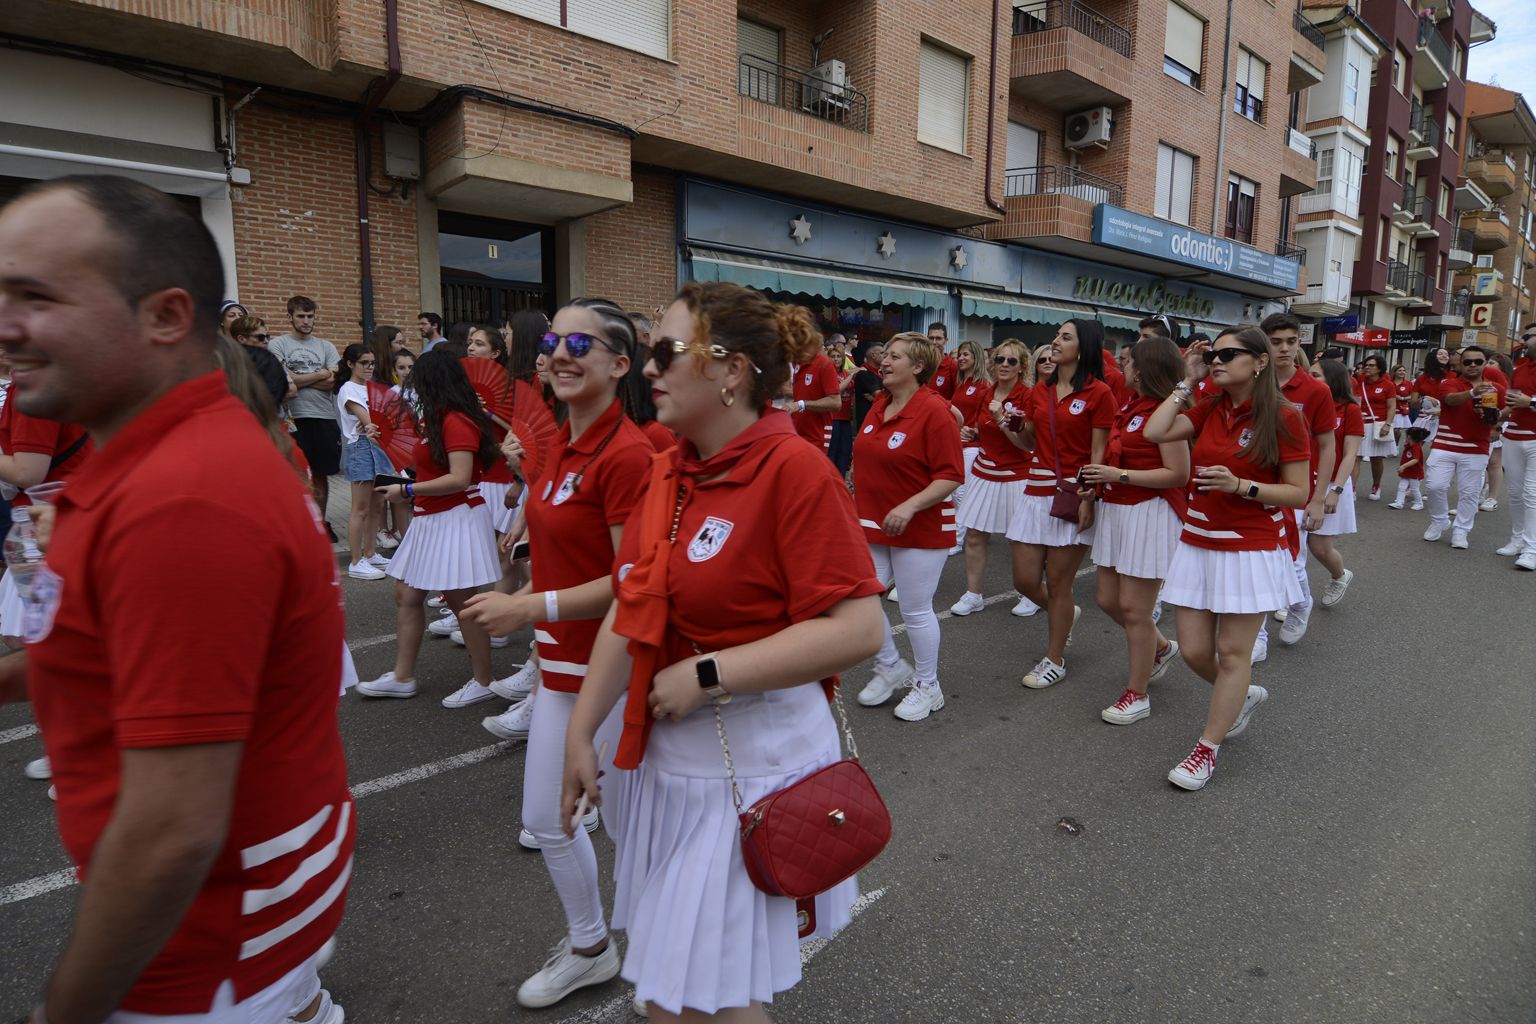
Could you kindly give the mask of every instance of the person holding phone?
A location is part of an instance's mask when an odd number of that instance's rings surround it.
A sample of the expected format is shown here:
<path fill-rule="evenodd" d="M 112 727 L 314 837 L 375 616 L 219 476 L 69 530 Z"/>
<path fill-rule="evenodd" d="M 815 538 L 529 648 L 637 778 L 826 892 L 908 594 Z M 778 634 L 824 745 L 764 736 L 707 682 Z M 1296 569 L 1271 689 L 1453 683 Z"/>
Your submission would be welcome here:
<path fill-rule="evenodd" d="M 384 501 L 374 485 L 375 476 L 394 474 L 394 468 L 375 441 L 379 431 L 370 418 L 367 385 L 375 370 L 376 356 L 368 345 L 354 343 L 344 350 L 339 368 L 335 399 L 343 442 L 342 469 L 351 489 L 351 508 L 348 525 L 349 560 L 348 576 L 355 579 L 374 580 L 387 578 L 382 569 L 391 561 L 377 551 L 378 535 L 384 516 Z"/>
<path fill-rule="evenodd" d="M 556 395 L 569 412 L 554 449 L 530 484 L 524 513 L 531 550 L 531 583 L 516 594 L 480 594 L 468 601 L 461 619 L 500 636 L 534 625 L 541 683 L 533 693 L 522 799 L 523 826 L 537 844 L 566 913 L 566 933 L 542 968 L 522 983 L 516 995 L 520 1005 L 531 1008 L 551 1006 L 582 987 L 604 983 L 619 974 L 620 957 L 605 920 L 595 853 L 585 831 L 567 836 L 559 812 L 567 727 L 587 675 L 594 641 L 613 600 L 612 568 L 625 524 L 638 499 L 654 450 L 640 428 L 624 415 L 620 389 L 637 350 L 634 324 L 619 305 L 603 298 L 580 298 L 559 310 L 541 341 Z M 621 721 L 613 714 L 602 735 L 616 742 Z"/>
<path fill-rule="evenodd" d="M 1023 496 L 1009 521 L 1008 536 L 1013 545 L 1014 586 L 1027 598 L 1048 610 L 1048 640 L 1046 654 L 1021 680 L 1027 688 L 1046 688 L 1066 678 L 1065 650 L 1082 609 L 1073 602 L 1072 583 L 1093 539 L 1095 500 L 1092 491 L 1079 489 L 1075 475 L 1085 463 L 1103 464 L 1118 406 L 1103 374 L 1103 326 L 1098 320 L 1074 319 L 1063 322 L 1051 344 L 1052 373 L 1030 391 L 1017 434 L 1034 447 Z M 1062 518 L 1070 506 L 1076 518 Z"/>
<path fill-rule="evenodd" d="M 1186 376 L 1152 414 L 1143 429 L 1148 441 L 1160 445 L 1192 441 L 1193 485 L 1183 527 L 1162 590 L 1162 601 L 1175 606 L 1178 642 L 1184 662 L 1213 687 L 1206 725 L 1192 752 L 1167 775 L 1171 783 L 1187 790 L 1200 790 L 1211 780 L 1221 744 L 1243 732 L 1269 692 L 1253 684 L 1251 654 L 1261 621 L 1271 610 L 1286 607 L 1300 596 L 1291 553 L 1299 544 L 1298 527 L 1288 510 L 1305 506 L 1310 497 L 1310 425 L 1283 397 L 1274 372 L 1269 341 L 1262 328 L 1249 326 L 1227 328 L 1211 343 L 1195 342 L 1185 351 Z M 1216 390 L 1209 398 L 1196 398 L 1198 384 L 1208 376 Z"/>
<path fill-rule="evenodd" d="M 422 405 L 421 439 L 414 456 L 415 482 L 377 488 L 388 502 L 412 502 L 414 514 L 387 572 L 396 579 L 397 650 L 394 668 L 377 678 L 357 684 L 358 693 L 371 698 L 412 698 L 418 691 L 414 673 L 425 628 L 425 597 L 442 592 L 448 607 L 458 614 L 473 592 L 498 580 L 500 569 L 490 515 L 476 486 L 485 467 L 498 456 L 490 423 L 457 357 L 449 351 L 432 351 L 420 357 L 410 378 Z M 463 629 L 472 669 L 472 678 L 441 701 L 444 707 L 454 710 L 494 698 L 488 634 L 476 624 Z"/>
<path fill-rule="evenodd" d="M 916 665 L 915 670 L 899 656 L 888 622 L 872 679 L 858 695 L 858 703 L 869 708 L 885 703 L 896 689 L 910 682 L 910 689 L 894 711 L 896 717 L 909 722 L 921 721 L 945 705 L 937 674 L 941 627 L 933 609 L 933 598 L 956 531 L 954 505 L 948 500 L 964 476 L 959 434 L 949 401 L 928 385 L 936 371 L 943 351 L 925 335 L 907 331 L 889 340 L 881 367 L 886 392 L 876 399 L 854 443 L 855 508 L 880 582 L 894 585 Z"/>
<path fill-rule="evenodd" d="M 1452 529 L 1451 548 L 1465 551 L 1477 514 L 1491 446 L 1490 432 L 1505 404 L 1506 386 L 1486 380 L 1487 351 L 1477 346 L 1467 346 L 1458 354 L 1457 375 L 1445 377 L 1440 386 L 1441 413 L 1440 428 L 1425 467 L 1425 487 L 1430 523 L 1422 538 L 1429 542 L 1439 541 L 1448 526 Z M 1457 488 L 1456 517 L 1453 524 L 1449 516 L 1449 493 L 1453 485 Z"/>

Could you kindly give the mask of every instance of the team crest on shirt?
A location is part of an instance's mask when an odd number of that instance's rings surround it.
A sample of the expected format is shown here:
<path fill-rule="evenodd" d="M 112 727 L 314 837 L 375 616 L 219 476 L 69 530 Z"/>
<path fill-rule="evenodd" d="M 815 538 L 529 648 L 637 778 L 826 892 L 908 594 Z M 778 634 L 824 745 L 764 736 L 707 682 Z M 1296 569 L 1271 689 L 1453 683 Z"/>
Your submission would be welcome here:
<path fill-rule="evenodd" d="M 946 378 L 944 375 L 940 375 L 935 378 L 935 386 L 941 387 L 944 385 Z"/>
<path fill-rule="evenodd" d="M 571 498 L 575 491 L 575 483 L 577 474 L 573 472 L 568 472 L 552 499 L 552 504 L 558 506 Z M 545 487 L 547 495 L 552 481 Z"/>
<path fill-rule="evenodd" d="M 1238 448 L 1247 448 L 1251 441 L 1253 436 L 1253 432 L 1251 428 L 1244 428 L 1241 432 L 1238 439 Z"/>
<path fill-rule="evenodd" d="M 63 580 L 44 563 L 38 566 L 34 572 L 27 594 L 23 599 L 22 638 L 29 644 L 41 642 L 50 634 L 62 598 Z"/>
<path fill-rule="evenodd" d="M 1086 402 L 1080 398 L 1072 401 L 1069 407 L 1069 412 L 1073 415 L 1080 415 L 1086 408 Z"/>
<path fill-rule="evenodd" d="M 1127 432 L 1134 432 L 1140 429 L 1144 422 L 1144 416 L 1139 415 L 1132 418 L 1127 425 Z"/>
<path fill-rule="evenodd" d="M 811 373 L 806 373 L 804 376 L 804 384 L 808 386 L 812 385 L 815 376 Z"/>
<path fill-rule="evenodd" d="M 907 438 L 907 434 L 898 430 L 892 434 L 888 441 L 888 449 L 894 450 L 900 447 Z"/>
<path fill-rule="evenodd" d="M 712 516 L 706 518 L 699 530 L 689 544 L 687 550 L 689 560 L 696 563 L 705 561 L 715 556 L 722 549 L 734 527 L 731 521 Z"/>
<path fill-rule="evenodd" d="M 967 396 L 974 395 L 977 390 L 977 386 L 973 384 L 973 385 L 967 387 L 966 392 Z"/>

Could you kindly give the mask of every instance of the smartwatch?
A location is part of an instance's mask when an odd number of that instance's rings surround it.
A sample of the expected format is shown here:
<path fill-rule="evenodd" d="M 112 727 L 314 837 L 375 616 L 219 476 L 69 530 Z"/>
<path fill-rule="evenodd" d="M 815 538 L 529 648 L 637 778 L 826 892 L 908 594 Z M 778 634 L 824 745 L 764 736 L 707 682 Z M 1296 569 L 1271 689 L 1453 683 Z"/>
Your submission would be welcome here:
<path fill-rule="evenodd" d="M 714 655 L 709 655 L 696 662 L 696 673 L 700 688 L 714 701 L 721 704 L 728 703 L 732 698 L 732 694 L 724 689 L 718 664 Z"/>
<path fill-rule="evenodd" d="M 1328 488 L 1329 493 L 1332 493 L 1341 496 L 1345 489 L 1343 485 L 1331 484 Z"/>
<path fill-rule="evenodd" d="M 1129 483 L 1129 471 L 1122 468 L 1119 473 L 1118 479 L 1118 483 L 1125 485 Z"/>
<path fill-rule="evenodd" d="M 1245 493 L 1245 497 L 1251 500 L 1258 498 L 1260 486 L 1257 482 L 1250 480 L 1249 485 Z"/>

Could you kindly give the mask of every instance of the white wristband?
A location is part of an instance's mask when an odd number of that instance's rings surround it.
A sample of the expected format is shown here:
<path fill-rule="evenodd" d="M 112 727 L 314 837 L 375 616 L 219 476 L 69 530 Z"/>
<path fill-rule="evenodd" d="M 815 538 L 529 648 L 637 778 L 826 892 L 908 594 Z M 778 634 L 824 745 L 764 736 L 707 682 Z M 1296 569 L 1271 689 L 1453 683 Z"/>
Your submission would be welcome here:
<path fill-rule="evenodd" d="M 555 623 L 559 621 L 558 591 L 545 591 L 543 594 L 545 604 L 546 616 L 546 622 Z"/>
<path fill-rule="evenodd" d="M 806 404 L 804 400 L 797 400 L 797 411 L 801 413 L 805 411 Z"/>

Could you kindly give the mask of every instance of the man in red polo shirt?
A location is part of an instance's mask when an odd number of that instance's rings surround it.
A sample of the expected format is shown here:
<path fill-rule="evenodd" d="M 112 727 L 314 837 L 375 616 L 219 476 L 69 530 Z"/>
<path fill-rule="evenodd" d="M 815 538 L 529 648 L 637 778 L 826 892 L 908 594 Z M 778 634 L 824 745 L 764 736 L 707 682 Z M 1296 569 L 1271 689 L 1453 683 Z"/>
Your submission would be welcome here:
<path fill-rule="evenodd" d="M 937 346 L 942 355 L 938 368 L 926 386 L 942 395 L 948 402 L 953 400 L 958 372 L 957 362 L 947 350 L 948 345 L 947 328 L 943 322 L 936 321 L 929 325 L 926 332 L 929 342 Z"/>
<path fill-rule="evenodd" d="M 791 414 L 792 420 L 799 435 L 827 452 L 830 444 L 832 429 L 832 416 L 842 404 L 840 382 L 832 360 L 820 351 L 807 364 L 791 364 L 791 398 L 778 400 L 778 406 Z"/>
<path fill-rule="evenodd" d="M 1526 571 L 1536 571 L 1536 324 L 1526 324 L 1521 335 L 1523 357 L 1515 365 L 1511 387 L 1506 394 L 1505 462 L 1512 529 L 1510 542 L 1498 551 L 1501 556 L 1517 556 L 1516 567 Z"/>
<path fill-rule="evenodd" d="M 1300 641 L 1308 628 L 1313 602 L 1306 566 L 1308 552 L 1304 532 L 1321 527 L 1328 499 L 1337 502 L 1343 488 L 1332 491 L 1330 483 L 1335 466 L 1337 416 L 1331 393 L 1326 385 L 1309 374 L 1299 372 L 1295 357 L 1300 347 L 1300 321 L 1290 313 L 1276 313 L 1265 318 L 1260 325 L 1267 335 L 1273 355 L 1272 363 L 1283 397 L 1302 414 L 1310 432 L 1311 492 L 1308 505 L 1297 513 L 1302 533 L 1302 542 L 1294 562 L 1296 575 L 1306 599 L 1287 609 L 1279 637 L 1284 645 L 1293 645 Z M 1267 629 L 1261 626 L 1254 653 L 1255 663 L 1267 656 Z"/>
<path fill-rule="evenodd" d="M 98 448 L 56 498 L 57 518 L 44 562 L 34 573 L 24 620 L 27 651 L 0 661 L 0 701 L 30 695 L 54 771 L 60 835 L 83 883 L 70 934 L 32 1020 L 36 1022 L 209 1021 L 340 1023 L 344 1014 L 319 986 L 318 963 L 342 916 L 356 832 L 335 708 L 343 641 L 335 562 L 307 488 L 214 368 L 223 278 L 219 254 L 208 231 L 163 193 L 123 178 L 79 175 L 40 184 L 0 210 L 0 341 L 15 366 L 10 400 L 26 415 L 85 426 Z"/>

